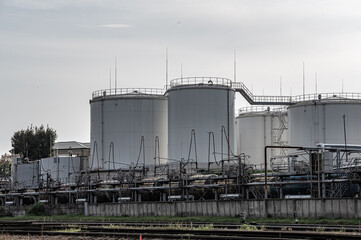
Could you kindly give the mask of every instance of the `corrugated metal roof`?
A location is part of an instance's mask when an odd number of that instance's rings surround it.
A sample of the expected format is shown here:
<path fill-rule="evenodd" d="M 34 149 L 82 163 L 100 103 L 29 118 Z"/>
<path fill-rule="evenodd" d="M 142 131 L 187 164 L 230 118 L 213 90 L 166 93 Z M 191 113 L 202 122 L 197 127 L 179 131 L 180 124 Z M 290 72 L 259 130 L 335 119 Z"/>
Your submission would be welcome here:
<path fill-rule="evenodd" d="M 75 141 L 67 141 L 65 142 L 56 142 L 53 147 L 53 149 L 57 150 L 76 149 L 89 149 L 90 147 L 90 143 L 83 143 Z"/>
<path fill-rule="evenodd" d="M 87 146 L 85 147 L 90 149 L 90 144 L 91 146 L 90 142 L 85 142 L 87 143 L 81 143 L 85 146 Z"/>

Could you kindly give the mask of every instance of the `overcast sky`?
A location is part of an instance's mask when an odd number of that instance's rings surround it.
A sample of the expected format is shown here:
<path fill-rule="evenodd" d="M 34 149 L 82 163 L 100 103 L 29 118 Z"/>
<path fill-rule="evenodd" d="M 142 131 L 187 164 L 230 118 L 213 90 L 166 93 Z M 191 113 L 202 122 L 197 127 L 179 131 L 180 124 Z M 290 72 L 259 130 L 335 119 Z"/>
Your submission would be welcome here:
<path fill-rule="evenodd" d="M 117 55 L 118 75 L 118 88 L 141 87 L 162 88 L 165 84 L 165 52 L 168 47 L 169 59 L 169 79 L 180 77 L 182 64 L 183 76 L 217 76 L 233 79 L 233 55 L 236 48 L 237 68 L 237 81 L 244 82 L 255 94 L 280 95 L 280 79 L 282 75 L 282 95 L 302 95 L 302 63 L 305 62 L 306 78 L 306 93 L 313 93 L 315 89 L 315 71 L 318 77 L 318 92 L 342 92 L 342 85 L 345 92 L 361 92 L 361 1 L 257 0 L 127 0 L 0 0 L 0 81 L 1 85 L 0 104 L 1 113 L 0 136 L 0 154 L 4 153 L 11 149 L 11 137 L 15 131 L 26 128 L 31 125 L 48 124 L 58 132 L 58 141 L 72 140 L 90 142 L 90 110 L 89 101 L 92 91 L 109 88 L 109 70 L 114 71 L 114 59 Z M 245 105 L 239 94 L 236 99 L 238 108 Z"/>

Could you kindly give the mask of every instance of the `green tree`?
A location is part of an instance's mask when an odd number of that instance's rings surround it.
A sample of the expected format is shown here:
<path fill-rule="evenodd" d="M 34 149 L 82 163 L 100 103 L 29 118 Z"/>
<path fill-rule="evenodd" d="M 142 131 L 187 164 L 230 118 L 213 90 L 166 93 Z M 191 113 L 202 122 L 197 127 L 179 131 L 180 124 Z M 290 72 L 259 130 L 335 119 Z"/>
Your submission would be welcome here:
<path fill-rule="evenodd" d="M 23 158 L 27 158 L 30 160 L 35 160 L 51 156 L 51 149 L 54 144 L 57 137 L 56 131 L 49 127 L 45 128 L 42 124 L 40 127 L 32 127 L 34 126 L 29 127 L 25 130 L 20 130 L 14 133 L 13 137 L 11 138 L 12 148 L 13 148 L 11 152 L 14 154 L 19 154 Z"/>
<path fill-rule="evenodd" d="M 11 172 L 11 155 L 6 153 L 3 155 L 1 155 L 0 162 L 0 177 L 3 176 L 9 176 Z M 1 217 L 1 212 L 0 215 Z"/>

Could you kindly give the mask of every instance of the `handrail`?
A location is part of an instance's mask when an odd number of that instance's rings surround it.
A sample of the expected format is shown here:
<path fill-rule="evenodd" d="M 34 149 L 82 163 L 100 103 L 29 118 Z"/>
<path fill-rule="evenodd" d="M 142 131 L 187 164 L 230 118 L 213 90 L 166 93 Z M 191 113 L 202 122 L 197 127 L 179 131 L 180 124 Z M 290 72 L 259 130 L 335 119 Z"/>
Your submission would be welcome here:
<path fill-rule="evenodd" d="M 361 100 L 361 93 L 347 93 L 343 92 L 331 93 L 318 93 L 293 96 L 269 96 L 253 95 L 251 91 L 241 82 L 232 82 L 230 79 L 217 77 L 186 77 L 184 78 L 179 78 L 171 80 L 169 87 L 193 85 L 202 86 L 202 85 L 213 86 L 219 86 L 232 88 L 236 91 L 241 93 L 244 98 L 252 105 L 290 105 L 301 102 L 319 100 Z M 168 87 L 167 85 L 165 89 L 153 88 L 128 88 L 106 89 L 94 91 L 92 94 L 92 99 L 94 99 L 106 96 L 112 96 L 129 94 L 140 95 L 164 95 Z"/>
<path fill-rule="evenodd" d="M 292 97 L 292 102 L 296 103 L 299 102 L 307 101 L 320 100 L 328 100 L 326 99 L 335 100 L 361 100 L 361 93 L 350 93 L 340 92 L 336 92 L 334 93 L 320 93 L 310 94 L 300 95 Z"/>
<path fill-rule="evenodd" d="M 253 99 L 254 97 L 250 90 L 246 87 L 244 83 L 240 82 L 233 82 L 233 87 L 236 89 L 240 89 L 244 91 L 249 97 Z"/>
<path fill-rule="evenodd" d="M 92 94 L 92 99 L 93 99 L 105 96 L 112 96 L 129 94 L 140 95 L 164 95 L 165 92 L 164 89 L 152 88 L 119 88 L 115 89 L 106 89 L 94 91 Z"/>
<path fill-rule="evenodd" d="M 217 77 L 187 77 L 183 78 L 180 78 L 174 79 L 170 81 L 170 87 L 172 87 L 184 85 L 198 85 L 202 84 L 207 85 L 212 85 L 221 86 L 232 87 L 232 82 L 230 79 Z"/>
<path fill-rule="evenodd" d="M 252 105 L 290 105 L 292 101 L 292 97 L 290 96 L 254 96 L 251 92 L 243 83 L 239 82 L 234 82 L 233 84 L 233 88 L 238 92 L 240 92 L 243 97 Z"/>
<path fill-rule="evenodd" d="M 245 107 L 239 108 L 238 113 L 241 114 L 256 112 L 285 112 L 287 109 L 287 107 L 285 106 L 272 107 L 266 106 L 252 106 L 248 107 Z"/>
<path fill-rule="evenodd" d="M 258 96 L 253 95 L 247 87 L 243 83 L 239 82 L 233 82 L 232 85 L 234 89 L 238 92 L 240 92 L 243 97 L 252 105 L 289 105 L 301 102 L 317 100 L 323 100 L 327 99 L 338 100 L 361 100 L 361 93 L 343 93 L 345 92 L 337 93 L 321 93 L 309 94 L 294 96 L 264 96 L 256 95 Z"/>

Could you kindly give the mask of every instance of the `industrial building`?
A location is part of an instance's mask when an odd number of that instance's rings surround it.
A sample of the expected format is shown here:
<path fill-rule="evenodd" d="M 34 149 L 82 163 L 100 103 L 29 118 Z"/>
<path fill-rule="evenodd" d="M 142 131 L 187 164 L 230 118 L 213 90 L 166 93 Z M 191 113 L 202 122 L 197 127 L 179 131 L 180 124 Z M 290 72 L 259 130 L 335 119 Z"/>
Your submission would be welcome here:
<path fill-rule="evenodd" d="M 0 197 L 2 204 L 30 204 L 40 200 L 50 203 L 67 203 L 86 202 L 91 204 L 100 203 L 192 201 L 212 200 L 216 201 L 237 200 L 249 200 L 303 198 L 327 199 L 360 196 L 360 177 L 359 164 L 361 149 L 361 94 L 338 93 L 295 96 L 254 96 L 244 84 L 223 78 L 211 77 L 176 78 L 164 89 L 110 89 L 95 91 L 90 101 L 91 131 L 90 148 L 83 144 L 81 151 L 73 145 L 59 144 L 55 156 L 32 162 L 14 159 L 11 184 L 2 186 Z M 237 117 L 235 113 L 235 94 L 241 94 L 253 107 L 240 109 Z"/>

